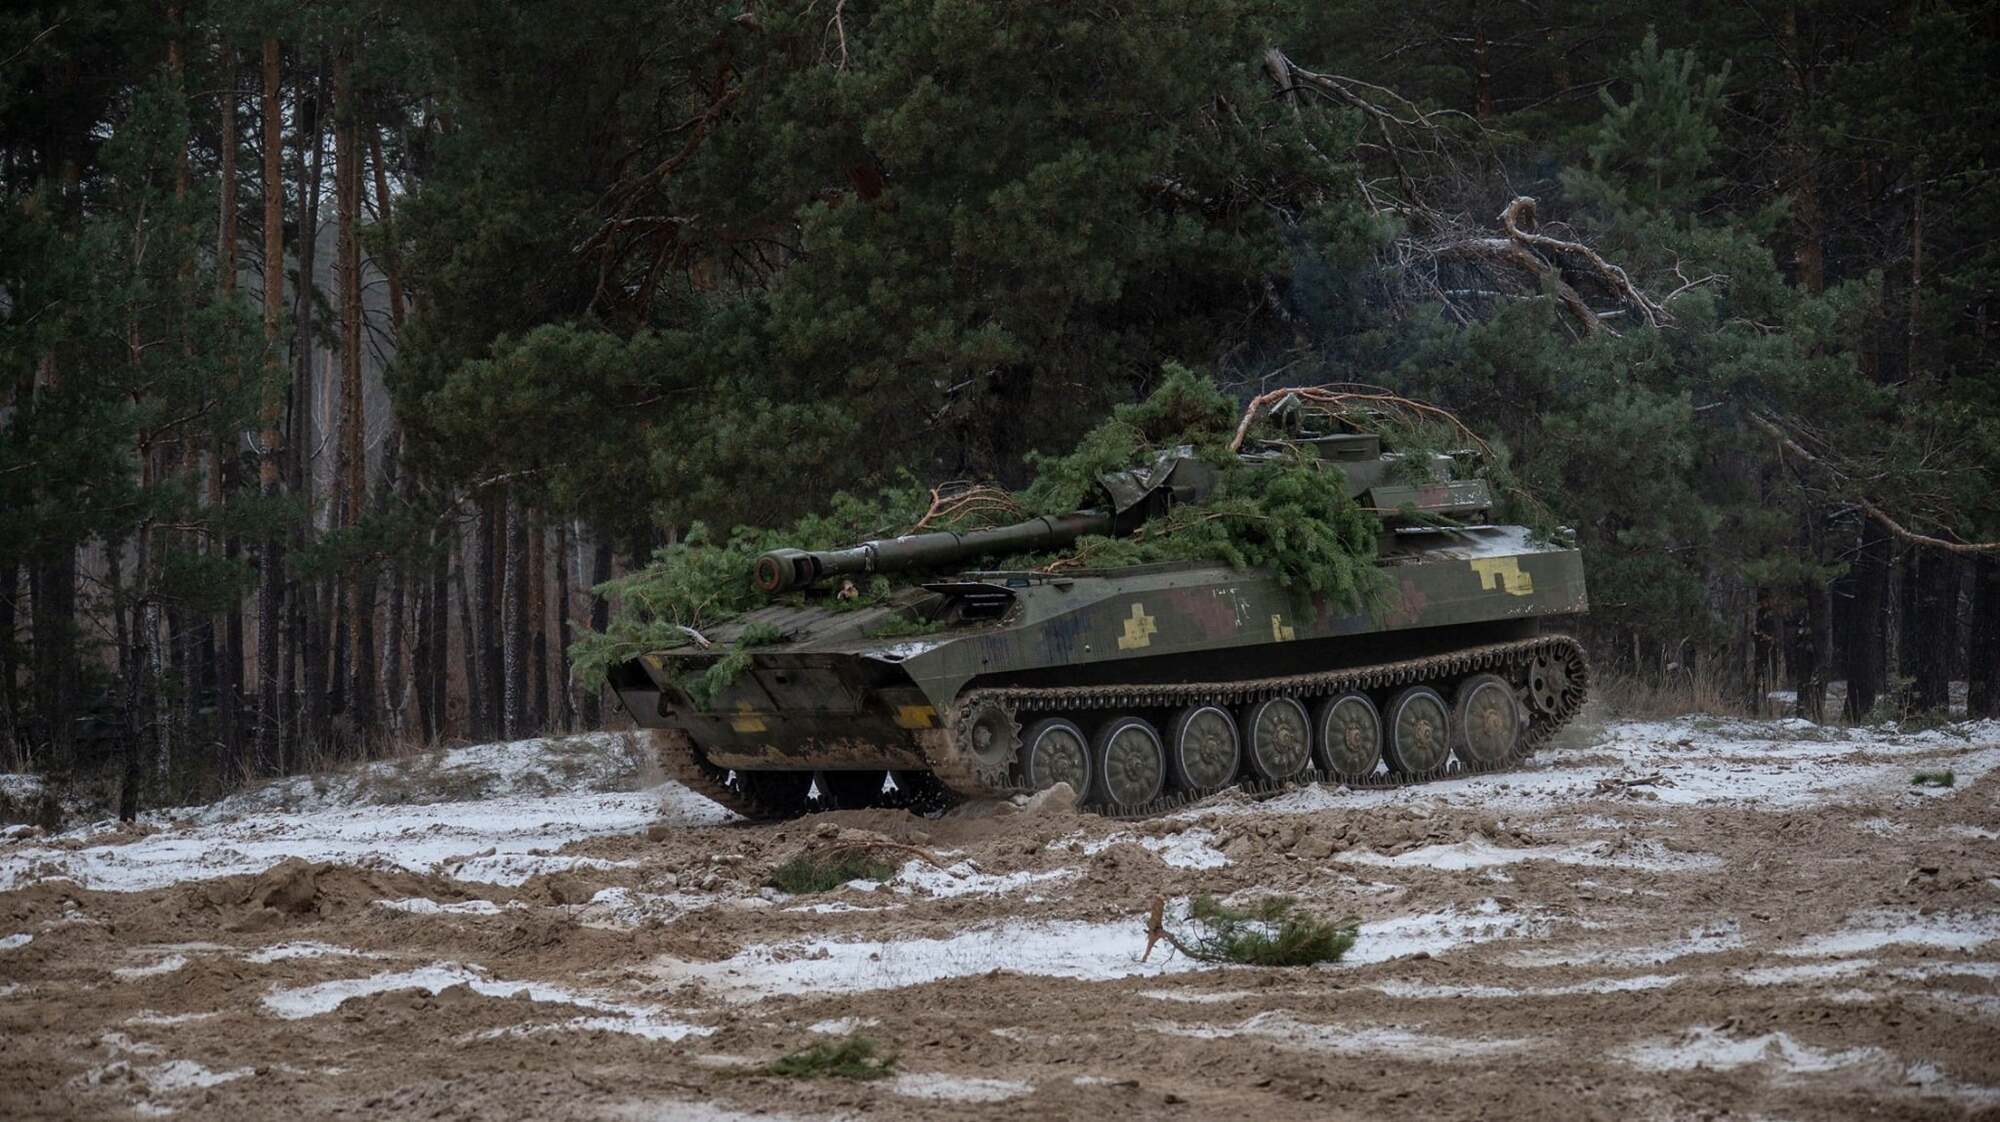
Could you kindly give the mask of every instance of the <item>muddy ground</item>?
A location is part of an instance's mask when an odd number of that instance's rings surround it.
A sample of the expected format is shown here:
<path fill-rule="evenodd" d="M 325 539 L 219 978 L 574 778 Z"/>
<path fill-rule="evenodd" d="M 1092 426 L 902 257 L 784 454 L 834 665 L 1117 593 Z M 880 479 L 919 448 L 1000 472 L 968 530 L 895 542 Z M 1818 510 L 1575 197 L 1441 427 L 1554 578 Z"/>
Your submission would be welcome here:
<path fill-rule="evenodd" d="M 486 747 L 392 770 L 281 785 L 201 811 L 0 842 L 0 1118 L 399 1116 L 466 1119 L 997 1118 L 2000 1118 L 2000 723 L 1906 733 L 1692 719 L 1603 725 L 1542 752 L 1525 771 L 1393 791 L 1300 790 L 1260 802 L 1225 796 L 1164 819 L 1124 824 L 1047 808 L 925 819 L 898 812 L 845 812 L 752 826 L 652 776 L 616 736 Z M 1244 900 L 1285 892 L 1315 911 L 1364 921 L 1346 962 L 1300 970 L 1208 966 L 1158 952 L 1142 963 L 1144 916 L 1157 896 L 1173 911 L 1198 892 Z M 885 838 L 907 845 L 890 880 L 794 898 L 760 887 L 771 867 L 801 850 Z M 896 1052 L 898 1076 L 874 1082 L 784 1080 L 758 1071 L 780 1054 L 856 1031 Z M 1914 772 L 1950 769 L 1951 788 L 1912 787 Z"/>

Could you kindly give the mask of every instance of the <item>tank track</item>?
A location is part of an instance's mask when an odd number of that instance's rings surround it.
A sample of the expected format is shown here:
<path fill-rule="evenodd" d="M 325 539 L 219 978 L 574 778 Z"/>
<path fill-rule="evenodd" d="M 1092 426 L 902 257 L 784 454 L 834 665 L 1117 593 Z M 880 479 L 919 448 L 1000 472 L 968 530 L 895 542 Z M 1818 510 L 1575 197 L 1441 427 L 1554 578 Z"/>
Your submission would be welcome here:
<path fill-rule="evenodd" d="M 740 815 L 753 820 L 795 817 L 807 809 L 805 799 L 775 799 L 748 786 L 729 783 L 730 770 L 711 764 L 685 731 L 674 729 L 640 730 L 640 735 L 649 737 L 656 757 L 669 777 Z"/>
<path fill-rule="evenodd" d="M 1486 765 L 1469 765 L 1452 756 L 1439 768 L 1416 774 L 1379 773 L 1370 777 L 1327 777 L 1310 767 L 1297 778 L 1274 782 L 1243 780 L 1226 788 L 1261 796 L 1325 781 L 1361 789 L 1395 788 L 1447 778 L 1509 770 L 1521 763 L 1571 719 L 1587 695 L 1588 665 L 1581 645 L 1569 636 L 1546 637 L 1477 647 L 1424 658 L 1288 676 L 1229 681 L 1066 687 L 993 687 L 970 690 L 957 702 L 942 728 L 919 734 L 918 741 L 931 773 L 949 794 L 961 798 L 1004 798 L 1031 792 L 1019 782 L 1012 763 L 984 766 L 961 746 L 970 742 L 970 727 L 988 707 L 999 706 L 1009 714 L 1108 711 L 1178 707 L 1196 703 L 1245 704 L 1283 695 L 1306 700 L 1357 690 L 1367 691 L 1438 682 L 1476 673 L 1495 671 L 1511 678 L 1541 657 L 1561 661 L 1567 674 L 1552 710 L 1525 705 L 1530 720 L 1512 756 Z M 804 794 L 782 798 L 730 780 L 731 772 L 710 762 L 684 731 L 647 729 L 660 763 L 672 778 L 748 819 L 792 818 L 810 809 Z M 1182 791 L 1142 805 L 1090 804 L 1087 808 L 1112 818 L 1142 818 L 1167 813 L 1218 792 Z"/>
<path fill-rule="evenodd" d="M 985 707 L 999 705 L 1011 714 L 1175 708 L 1196 703 L 1243 704 L 1284 696 L 1306 700 L 1357 690 L 1368 691 L 1439 682 L 1481 672 L 1497 672 L 1511 679 L 1541 657 L 1558 660 L 1566 671 L 1566 686 L 1557 694 L 1552 711 L 1526 705 L 1530 720 L 1512 756 L 1483 766 L 1461 763 L 1453 753 L 1441 767 L 1417 774 L 1380 774 L 1370 777 L 1325 777 L 1311 767 L 1298 778 L 1275 782 L 1241 781 L 1229 788 L 1260 796 L 1319 782 L 1337 782 L 1351 788 L 1395 788 L 1451 777 L 1508 770 L 1520 764 L 1574 716 L 1587 695 L 1589 667 L 1580 642 L 1569 636 L 1554 635 L 1455 651 L 1429 657 L 1337 670 L 1258 679 L 1161 684 L 1064 687 L 990 687 L 968 691 L 953 709 L 943 733 L 921 738 L 920 743 L 933 774 L 954 793 L 964 798 L 1000 798 L 1027 793 L 1010 766 L 984 766 L 960 746 L 968 742 L 966 731 Z M 1141 805 L 1091 804 L 1087 808 L 1110 817 L 1141 818 L 1167 813 L 1217 792 L 1181 791 Z"/>

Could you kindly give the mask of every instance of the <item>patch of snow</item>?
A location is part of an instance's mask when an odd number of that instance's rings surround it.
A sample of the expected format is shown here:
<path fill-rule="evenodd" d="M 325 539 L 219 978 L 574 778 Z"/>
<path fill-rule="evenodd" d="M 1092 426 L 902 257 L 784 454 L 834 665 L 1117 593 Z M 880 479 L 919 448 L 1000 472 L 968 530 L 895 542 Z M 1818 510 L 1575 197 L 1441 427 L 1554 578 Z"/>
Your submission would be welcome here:
<path fill-rule="evenodd" d="M 1744 943 L 1739 924 L 1732 919 L 1689 930 L 1684 937 L 1669 943 L 1629 947 L 1594 947 L 1537 949 L 1516 953 L 1507 960 L 1511 965 L 1536 967 L 1568 965 L 1654 966 L 1692 955 L 1717 953 L 1742 947 Z"/>
<path fill-rule="evenodd" d="M 1831 934 L 1809 938 L 1789 947 L 1780 948 L 1777 953 L 1793 956 L 1830 956 L 1863 953 L 1898 944 L 1969 951 L 2000 938 L 2000 914 L 1944 913 L 1921 915 L 1911 910 L 1882 910 L 1852 916 L 1844 929 Z"/>
<path fill-rule="evenodd" d="M 218 1015 L 217 1011 L 177 1014 L 165 1014 L 150 1010 L 144 1010 L 125 1020 L 125 1024 L 135 1026 L 171 1026 L 211 1019 Z"/>
<path fill-rule="evenodd" d="M 1974 840 L 2000 840 L 2000 833 L 1984 827 L 1964 825 L 1953 825 L 1945 827 L 1946 832 L 1953 835 Z"/>
<path fill-rule="evenodd" d="M 857 905 L 846 901 L 828 901 L 811 904 L 786 907 L 783 911 L 797 913 L 832 914 L 895 910 L 906 906 L 901 904 L 889 904 L 874 906 Z"/>
<path fill-rule="evenodd" d="M 1735 978 L 1754 986 L 1780 985 L 1801 982 L 1823 981 L 1863 972 L 1877 964 L 1874 959 L 1852 959 L 1837 962 L 1754 968 L 1735 971 Z"/>
<path fill-rule="evenodd" d="M 1215 832 L 1205 828 L 1195 828 L 1164 836 L 1141 836 L 1121 831 L 1097 839 L 1083 840 L 1079 834 L 1053 844 L 1087 856 L 1094 856 L 1117 844 L 1135 843 L 1159 856 L 1163 862 L 1171 867 L 1186 869 L 1208 869 L 1224 867 L 1233 862 L 1213 844 L 1217 839 Z"/>
<path fill-rule="evenodd" d="M 1452 906 L 1437 912 L 1362 923 L 1355 944 L 1340 961 L 1345 964 L 1371 964 L 1420 953 L 1439 954 L 1464 945 L 1535 933 L 1540 928 L 1523 915 L 1506 911 L 1490 897 L 1466 912 Z"/>
<path fill-rule="evenodd" d="M 993 1103 L 1023 1096 L 1032 1092 L 1033 1085 L 1022 1081 L 988 1078 L 957 1076 L 940 1073 L 904 1073 L 895 1077 L 890 1089 L 899 1095 L 937 1101 L 964 1103 Z"/>
<path fill-rule="evenodd" d="M 243 956 L 245 961 L 258 964 L 265 964 L 298 958 L 327 957 L 346 957 L 375 958 L 384 957 L 378 954 L 326 943 L 309 941 L 293 941 L 264 946 Z"/>
<path fill-rule="evenodd" d="M 1732 1037 L 1711 1028 L 1697 1026 L 1676 1037 L 1644 1041 L 1614 1050 L 1612 1054 L 1633 1066 L 1650 1071 L 1728 1070 L 1753 1065 L 1769 1065 L 1783 1072 L 1819 1072 L 1885 1061 L 1888 1057 L 1882 1050 L 1869 1047 L 1826 1052 L 1801 1044 L 1783 1031 L 1744 1038 Z"/>
<path fill-rule="evenodd" d="M 1221 1026 L 1160 1023 L 1148 1026 L 1161 1034 L 1201 1039 L 1220 1039 L 1249 1036 L 1272 1040 L 1283 1048 L 1350 1055 L 1389 1052 L 1406 1059 L 1444 1060 L 1474 1056 L 1489 1056 L 1518 1051 L 1539 1043 L 1535 1038 L 1482 1039 L 1439 1036 L 1391 1025 L 1353 1026 L 1304 1022 L 1285 1012 L 1260 1013 L 1234 1025 Z"/>
<path fill-rule="evenodd" d="M 0 892 L 60 876 L 87 888 L 111 891 L 142 891 L 190 880 L 258 873 L 289 857 L 425 872 L 444 872 L 470 854 L 491 851 L 492 856 L 550 853 L 571 842 L 596 837 L 639 832 L 662 819 L 662 795 L 670 789 L 696 799 L 687 789 L 671 784 L 646 792 L 567 795 L 540 798 L 506 797 L 482 801 L 428 805 L 331 807 L 307 813 L 263 813 L 164 830 L 125 844 L 56 848 L 23 845 L 0 855 Z M 670 805 L 664 820 L 689 825 L 713 824 L 727 813 L 703 799 L 708 811 L 676 813 Z"/>
<path fill-rule="evenodd" d="M 1141 991 L 1139 995 L 1154 1000 L 1194 1004 L 1220 1004 L 1259 996 L 1251 991 L 1216 991 L 1156 989 Z"/>
<path fill-rule="evenodd" d="M 437 915 L 443 914 L 466 915 L 498 915 L 505 909 L 490 900 L 476 899 L 459 902 L 443 903 L 426 898 L 406 898 L 395 900 L 377 900 L 372 903 L 377 907 L 416 914 Z M 508 908 L 522 907 L 514 902 L 510 902 Z"/>
<path fill-rule="evenodd" d="M 1525 861 L 1545 861 L 1568 865 L 1614 867 L 1654 871 L 1688 871 L 1720 868 L 1724 862 L 1712 855 L 1680 853 L 1653 841 L 1635 843 L 1622 850 L 1603 842 L 1568 846 L 1502 847 L 1476 832 L 1460 843 L 1430 845 L 1391 856 L 1368 850 L 1349 850 L 1335 858 L 1340 862 L 1399 868 L 1422 867 L 1451 871 L 1465 871 Z"/>
<path fill-rule="evenodd" d="M 880 1024 L 879 1018 L 869 1017 L 844 1017 L 815 1022 L 808 1026 L 808 1031 L 821 1034 L 836 1035 L 851 1035 L 861 1028 L 876 1026 Z"/>
<path fill-rule="evenodd" d="M 1424 999 L 1441 998 L 1491 998 L 1550 997 L 1642 991 L 1667 987 L 1681 980 L 1682 975 L 1648 974 L 1621 978 L 1599 978 L 1558 986 L 1516 988 L 1502 986 L 1429 984 L 1392 980 L 1370 984 L 1373 988 L 1391 997 Z"/>
<path fill-rule="evenodd" d="M 577 1006 L 617 1016 L 608 1018 L 577 1018 L 565 1026 L 612 1029 L 657 1039 L 676 1040 L 692 1035 L 709 1035 L 714 1029 L 662 1019 L 660 1008 L 612 1001 L 547 983 L 491 979 L 478 969 L 455 963 L 441 962 L 414 969 L 380 973 L 362 978 L 340 979 L 294 988 L 274 988 L 260 999 L 267 1010 L 283 1019 L 300 1019 L 332 1012 L 351 999 L 416 988 L 432 993 L 462 985 L 483 996 L 502 998 L 525 996 L 533 1002 Z"/>
<path fill-rule="evenodd" d="M 908 894 L 919 891 L 933 897 L 946 898 L 970 895 L 997 895 L 1019 890 L 1033 884 L 1048 884 L 1072 880 L 1081 875 L 1078 869 L 1066 868 L 1040 872 L 1024 871 L 1003 875 L 982 873 L 969 861 L 960 861 L 944 869 L 920 860 L 910 860 L 885 885 L 897 893 Z"/>
<path fill-rule="evenodd" d="M 1140 923 L 1012 922 L 973 928 L 948 937 L 852 942 L 816 938 L 745 947 L 729 958 L 715 962 L 691 962 L 669 957 L 657 961 L 649 970 L 671 986 L 699 985 L 713 995 L 735 1002 L 752 1002 L 780 994 L 860 992 L 903 987 L 1000 970 L 1029 975 L 1097 980 L 1168 973 L 1198 968 L 1200 964 L 1178 957 L 1139 962 L 1145 938 Z"/>
<path fill-rule="evenodd" d="M 174 954 L 165 957 L 149 965 L 141 967 L 128 967 L 113 969 L 112 974 L 122 979 L 131 980 L 175 972 L 187 966 L 189 961 L 184 955 Z"/>
<path fill-rule="evenodd" d="M 16 933 L 0 938 L 0 951 L 11 951 L 27 945 L 33 941 L 34 935 L 27 933 Z"/>
<path fill-rule="evenodd" d="M 134 1071 L 155 1091 L 176 1091 L 208 1088 L 253 1074 L 254 1069 L 247 1067 L 218 1072 L 192 1061 L 177 1059 Z"/>
<path fill-rule="evenodd" d="M 443 864 L 438 871 L 459 880 L 513 887 L 518 886 L 537 875 L 581 869 L 607 870 L 638 867 L 637 861 L 614 861 L 596 857 L 557 855 L 530 852 L 481 856 Z"/>

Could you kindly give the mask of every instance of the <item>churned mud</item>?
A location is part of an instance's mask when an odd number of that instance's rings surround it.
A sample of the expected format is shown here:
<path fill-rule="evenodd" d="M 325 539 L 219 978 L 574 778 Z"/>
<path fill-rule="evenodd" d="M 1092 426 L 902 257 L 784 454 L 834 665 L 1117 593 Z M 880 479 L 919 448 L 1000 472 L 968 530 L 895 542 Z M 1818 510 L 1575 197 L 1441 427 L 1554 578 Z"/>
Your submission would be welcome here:
<path fill-rule="evenodd" d="M 19 827 L 0 840 L 0 1118 L 103 1118 L 171 1114 L 241 1120 L 384 1115 L 479 1119 L 1254 1117 L 1952 1118 L 2000 1114 L 2000 747 L 2000 723 L 1906 733 L 1689 719 L 1599 726 L 1542 751 L 1525 771 L 1390 791 L 1298 790 L 1260 801 L 1225 795 L 1165 819 L 1118 823 L 1048 808 L 919 818 L 900 812 L 843 812 L 754 827 L 654 775 L 618 735 L 486 746 L 343 777 L 281 784 L 201 810 L 47 836 Z M 1276 892 L 1362 925 L 1345 962 L 1309 969 L 1220 968 L 1142 948 L 1153 899 L 1181 906 L 1198 892 L 1243 899 Z M 802 849 L 890 839 L 891 878 L 795 898 L 761 886 L 771 868 Z M 780 1053 L 862 1032 L 899 1056 L 893 1079 L 789 1081 L 758 1073 Z M 1913 772 L 1949 770 L 1953 787 L 1912 787 Z"/>

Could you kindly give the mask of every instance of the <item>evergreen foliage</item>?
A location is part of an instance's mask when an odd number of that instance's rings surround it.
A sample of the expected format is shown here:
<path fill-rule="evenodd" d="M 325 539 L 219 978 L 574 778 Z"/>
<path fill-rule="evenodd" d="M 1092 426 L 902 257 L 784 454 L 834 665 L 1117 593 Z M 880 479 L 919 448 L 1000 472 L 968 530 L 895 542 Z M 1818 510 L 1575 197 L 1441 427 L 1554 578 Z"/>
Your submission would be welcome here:
<path fill-rule="evenodd" d="M 877 1042 L 866 1036 L 850 1035 L 838 1039 L 816 1043 L 807 1048 L 787 1054 L 762 1069 L 767 1074 L 791 1078 L 837 1078 L 866 1081 L 887 1077 L 895 1072 L 896 1056 L 883 1051 Z"/>
<path fill-rule="evenodd" d="M 1359 927 L 1356 921 L 1333 922 L 1299 911 L 1295 899 L 1279 896 L 1267 897 L 1244 909 L 1226 906 L 1211 895 L 1200 895 L 1190 904 L 1190 927 L 1175 936 L 1175 945 L 1199 960 L 1257 966 L 1306 966 L 1340 960 L 1357 940 Z"/>
<path fill-rule="evenodd" d="M 828 892 L 854 880 L 886 881 L 895 874 L 895 868 L 883 862 L 869 858 L 865 851 L 850 851 L 829 856 L 800 854 L 775 867 L 766 882 L 769 887 L 794 895 Z"/>

